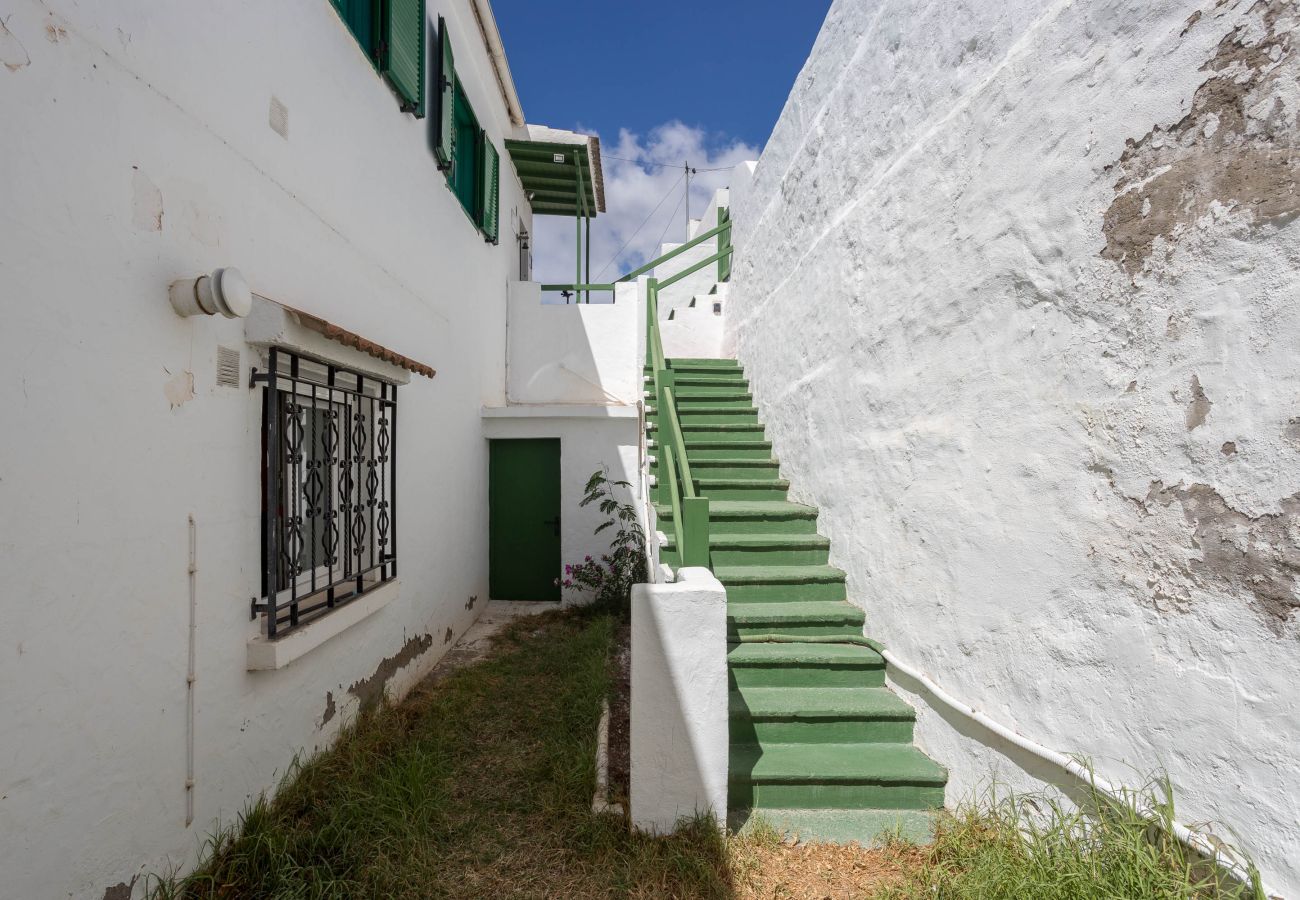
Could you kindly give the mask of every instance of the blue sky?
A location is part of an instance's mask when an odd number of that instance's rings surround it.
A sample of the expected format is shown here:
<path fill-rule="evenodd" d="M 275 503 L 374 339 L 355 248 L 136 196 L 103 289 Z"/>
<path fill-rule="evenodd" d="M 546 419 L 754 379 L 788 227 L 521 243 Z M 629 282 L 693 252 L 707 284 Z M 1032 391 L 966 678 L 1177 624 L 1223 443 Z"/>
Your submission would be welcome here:
<path fill-rule="evenodd" d="M 655 164 L 677 164 L 686 158 L 697 168 L 726 168 L 745 159 L 757 159 L 823 22 L 831 0 L 660 0 L 654 4 L 615 0 L 550 3 L 540 0 L 493 0 L 493 8 L 528 122 L 599 134 L 605 159 L 607 213 L 594 220 L 592 231 L 592 280 L 609 280 L 656 255 L 661 241 L 682 241 L 685 231 L 685 199 L 681 171 Z M 535 227 L 535 277 L 542 282 L 573 280 L 573 220 L 538 216 Z M 691 181 L 690 206 L 701 211 L 713 189 L 725 186 L 727 172 L 701 173 Z"/>
<path fill-rule="evenodd" d="M 622 127 L 642 134 L 667 121 L 678 120 L 760 148 L 767 138 L 830 6 L 829 0 L 664 0 L 648 3 L 625 0 L 550 2 L 543 0 L 494 0 L 493 7 L 528 121 L 560 127 L 584 126 L 612 138 Z"/>

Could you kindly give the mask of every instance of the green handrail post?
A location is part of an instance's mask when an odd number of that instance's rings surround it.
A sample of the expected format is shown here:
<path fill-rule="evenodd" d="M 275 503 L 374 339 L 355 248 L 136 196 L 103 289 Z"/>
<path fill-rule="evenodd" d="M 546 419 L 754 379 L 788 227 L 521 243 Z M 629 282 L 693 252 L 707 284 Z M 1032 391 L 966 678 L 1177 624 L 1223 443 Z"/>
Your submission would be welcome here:
<path fill-rule="evenodd" d="M 729 280 L 731 260 L 729 256 L 718 259 L 718 282 L 725 282 Z M 720 233 L 718 244 L 719 252 L 731 249 L 731 240 L 730 227 Z M 730 223 L 730 217 L 729 208 L 719 206 L 718 211 L 718 221 L 719 229 L 722 225 Z"/>
<path fill-rule="evenodd" d="M 681 558 L 683 566 L 698 566 L 708 568 L 710 564 L 709 532 L 710 520 L 709 499 L 705 497 L 688 497 L 682 500 L 682 517 L 684 521 L 685 544 L 682 550 Z"/>

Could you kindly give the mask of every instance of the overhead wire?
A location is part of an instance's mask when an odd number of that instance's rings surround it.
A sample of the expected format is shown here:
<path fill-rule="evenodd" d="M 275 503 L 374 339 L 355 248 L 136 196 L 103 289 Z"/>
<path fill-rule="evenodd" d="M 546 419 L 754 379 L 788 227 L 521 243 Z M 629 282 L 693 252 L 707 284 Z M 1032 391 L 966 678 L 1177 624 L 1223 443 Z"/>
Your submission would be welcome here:
<path fill-rule="evenodd" d="M 676 168 L 681 169 L 686 167 L 685 162 L 681 163 L 661 163 L 614 156 L 602 153 L 602 159 L 610 159 L 634 163 L 639 165 L 666 168 Z M 703 172 L 728 171 L 734 168 L 734 166 L 726 166 L 706 168 L 699 168 L 692 166 L 691 169 L 692 173 Z"/>
<path fill-rule="evenodd" d="M 668 221 L 664 229 L 659 238 L 655 243 L 655 247 L 661 247 L 667 232 L 674 222 L 677 210 L 681 208 L 682 203 L 685 199 L 687 195 L 687 191 L 683 191 L 682 196 L 668 217 Z"/>
<path fill-rule="evenodd" d="M 640 231 L 650 220 L 685 177 L 685 172 L 669 188 L 660 200 L 633 233 L 599 271 L 596 277 L 597 283 L 603 274 L 619 257 L 628 247 L 632 241 Z"/>

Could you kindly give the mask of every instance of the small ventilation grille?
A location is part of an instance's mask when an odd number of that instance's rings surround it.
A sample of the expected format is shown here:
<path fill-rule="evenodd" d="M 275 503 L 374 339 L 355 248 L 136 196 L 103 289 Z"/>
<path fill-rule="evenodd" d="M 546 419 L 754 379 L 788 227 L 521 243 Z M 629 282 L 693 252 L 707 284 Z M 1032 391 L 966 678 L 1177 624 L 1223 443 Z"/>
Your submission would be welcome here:
<path fill-rule="evenodd" d="M 240 381 L 241 356 L 238 350 L 223 346 L 217 346 L 217 369 L 216 382 L 219 386 L 230 387 L 239 387 Z"/>

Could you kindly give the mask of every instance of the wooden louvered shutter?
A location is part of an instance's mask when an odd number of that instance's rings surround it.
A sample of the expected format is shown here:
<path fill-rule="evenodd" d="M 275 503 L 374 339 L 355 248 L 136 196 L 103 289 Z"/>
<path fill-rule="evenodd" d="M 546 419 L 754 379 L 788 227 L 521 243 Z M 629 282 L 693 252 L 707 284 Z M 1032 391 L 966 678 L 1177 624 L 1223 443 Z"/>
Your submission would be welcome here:
<path fill-rule="evenodd" d="M 456 81 L 452 48 L 447 23 L 439 16 L 439 41 L 438 64 L 435 87 L 437 96 L 437 120 L 435 130 L 435 156 L 440 169 L 451 169 L 455 153 L 455 121 L 454 117 L 455 85 Z"/>
<path fill-rule="evenodd" d="M 487 240 L 496 245 L 499 240 L 499 154 L 491 140 L 484 134 L 482 145 L 482 201 L 480 225 Z"/>
<path fill-rule="evenodd" d="M 386 0 L 383 4 L 382 29 L 384 43 L 381 58 L 381 69 L 403 101 L 402 109 L 422 118 L 424 114 L 425 48 L 425 0 Z"/>

